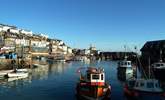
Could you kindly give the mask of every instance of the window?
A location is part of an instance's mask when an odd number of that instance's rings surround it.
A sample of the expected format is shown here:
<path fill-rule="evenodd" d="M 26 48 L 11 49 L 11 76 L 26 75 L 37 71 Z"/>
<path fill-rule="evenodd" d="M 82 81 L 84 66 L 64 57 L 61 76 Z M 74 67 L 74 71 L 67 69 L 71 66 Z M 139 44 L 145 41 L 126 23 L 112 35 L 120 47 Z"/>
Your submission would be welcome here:
<path fill-rule="evenodd" d="M 131 65 L 130 61 L 129 63 L 128 61 L 128 65 Z"/>
<path fill-rule="evenodd" d="M 156 67 L 159 67 L 160 65 L 161 64 L 156 64 Z"/>
<path fill-rule="evenodd" d="M 155 85 L 151 82 L 150 82 L 148 83 L 147 84 L 147 88 L 153 88 L 154 86 Z"/>
<path fill-rule="evenodd" d="M 99 75 L 98 74 L 94 74 L 93 76 L 92 74 L 92 79 L 99 79 Z"/>
<path fill-rule="evenodd" d="M 137 88 L 139 83 L 137 81 L 136 86 Z"/>
<path fill-rule="evenodd" d="M 140 83 L 140 86 L 143 87 L 144 85 L 144 83 Z"/>
<path fill-rule="evenodd" d="M 158 84 L 155 84 L 155 87 L 158 87 Z"/>
<path fill-rule="evenodd" d="M 90 80 L 91 76 L 90 78 L 90 74 L 87 74 L 87 79 Z"/>
<path fill-rule="evenodd" d="M 134 81 L 129 81 L 128 84 L 130 87 L 134 87 L 135 85 L 135 81 L 133 80 Z"/>
<path fill-rule="evenodd" d="M 101 74 L 101 80 L 103 80 L 103 74 Z"/>

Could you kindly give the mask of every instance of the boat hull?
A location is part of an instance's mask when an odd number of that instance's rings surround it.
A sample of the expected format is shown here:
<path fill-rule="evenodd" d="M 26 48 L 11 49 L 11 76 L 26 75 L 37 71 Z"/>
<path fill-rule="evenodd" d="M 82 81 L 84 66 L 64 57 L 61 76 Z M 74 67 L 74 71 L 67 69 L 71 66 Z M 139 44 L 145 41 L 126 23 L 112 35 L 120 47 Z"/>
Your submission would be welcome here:
<path fill-rule="evenodd" d="M 164 78 L 165 74 L 165 69 L 153 69 L 154 74 L 155 78 L 163 80 L 165 80 L 165 76 Z"/>
<path fill-rule="evenodd" d="M 125 81 L 133 77 L 134 75 L 133 69 L 131 68 L 121 68 L 120 66 L 117 70 L 117 76 L 120 81 Z"/>
<path fill-rule="evenodd" d="M 100 86 L 94 86 L 86 85 L 82 86 L 79 82 L 77 85 L 77 89 L 76 92 L 77 90 L 77 95 L 78 99 L 82 100 L 86 99 L 84 100 L 105 100 L 109 98 L 110 98 L 111 88 L 110 90 L 110 85 Z"/>
<path fill-rule="evenodd" d="M 12 73 L 8 73 L 7 76 L 8 77 L 10 78 L 15 77 L 28 77 L 28 73 L 22 72 L 10 72 Z"/>
<path fill-rule="evenodd" d="M 130 98 L 131 96 L 131 98 L 144 97 L 150 96 L 151 98 L 151 96 L 158 97 L 164 96 L 164 93 L 162 92 L 156 92 L 142 91 L 138 90 L 129 88 L 124 88 L 124 92 L 125 96 Z"/>

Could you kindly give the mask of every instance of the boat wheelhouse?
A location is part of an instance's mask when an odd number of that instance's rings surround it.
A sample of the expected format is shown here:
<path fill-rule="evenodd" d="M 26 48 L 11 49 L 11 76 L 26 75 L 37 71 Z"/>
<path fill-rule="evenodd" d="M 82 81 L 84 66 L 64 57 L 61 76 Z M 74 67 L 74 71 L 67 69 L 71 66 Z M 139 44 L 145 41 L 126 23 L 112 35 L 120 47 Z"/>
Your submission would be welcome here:
<path fill-rule="evenodd" d="M 104 69 L 100 68 L 93 68 L 89 67 L 89 69 L 88 67 L 85 75 L 83 75 L 81 74 L 79 82 L 77 84 L 77 89 L 76 87 L 77 95 L 80 98 L 92 100 L 95 99 L 101 100 L 104 99 L 108 98 L 106 99 L 110 98 L 111 89 L 110 85 L 105 82 L 105 76 Z"/>
<path fill-rule="evenodd" d="M 158 79 L 165 80 L 165 76 L 164 78 L 165 72 L 165 63 L 160 61 L 160 62 L 153 63 L 151 66 L 152 69 L 155 77 Z"/>
<path fill-rule="evenodd" d="M 125 60 L 119 62 L 118 67 L 123 68 L 131 68 L 132 66 L 131 61 Z"/>
<path fill-rule="evenodd" d="M 161 62 L 156 62 L 158 63 L 155 63 L 151 65 L 154 71 L 155 70 L 164 69 L 165 71 L 165 63 Z"/>

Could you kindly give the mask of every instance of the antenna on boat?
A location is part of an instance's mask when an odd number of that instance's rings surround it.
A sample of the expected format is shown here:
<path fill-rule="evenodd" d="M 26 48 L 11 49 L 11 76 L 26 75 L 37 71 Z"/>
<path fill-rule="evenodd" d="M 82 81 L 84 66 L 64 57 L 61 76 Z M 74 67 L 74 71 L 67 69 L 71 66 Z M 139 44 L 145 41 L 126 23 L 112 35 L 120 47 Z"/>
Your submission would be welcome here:
<path fill-rule="evenodd" d="M 127 59 L 126 52 L 126 45 L 124 45 L 124 59 L 126 60 Z"/>
<path fill-rule="evenodd" d="M 162 52 L 161 48 L 160 51 L 160 62 L 162 62 L 162 56 L 161 58 Z"/>

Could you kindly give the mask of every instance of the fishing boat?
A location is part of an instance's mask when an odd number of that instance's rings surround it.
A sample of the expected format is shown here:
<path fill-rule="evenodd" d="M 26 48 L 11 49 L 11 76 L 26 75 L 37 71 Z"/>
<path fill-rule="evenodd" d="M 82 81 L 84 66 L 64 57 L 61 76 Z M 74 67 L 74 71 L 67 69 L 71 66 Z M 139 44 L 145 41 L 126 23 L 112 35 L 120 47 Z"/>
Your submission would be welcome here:
<path fill-rule="evenodd" d="M 157 78 L 165 79 L 164 77 L 165 73 L 165 63 L 161 61 L 159 62 L 154 63 L 151 65 L 155 76 Z"/>
<path fill-rule="evenodd" d="M 126 56 L 125 59 L 119 62 L 118 65 L 117 71 L 118 75 L 118 78 L 122 80 L 126 80 L 133 77 L 134 73 L 134 72 L 131 61 L 127 60 Z M 124 76 L 125 76 L 125 77 L 124 78 Z"/>
<path fill-rule="evenodd" d="M 160 84 L 160 83 L 157 79 L 153 78 L 151 78 L 150 69 L 150 63 L 149 64 L 149 74 L 147 77 L 146 75 L 144 71 L 143 70 L 144 74 L 144 78 L 135 78 L 128 80 L 125 84 L 124 88 L 124 92 L 126 96 L 135 97 L 148 96 L 148 95 L 163 96 L 165 94 L 163 89 Z M 150 59 L 149 61 L 150 62 Z"/>
<path fill-rule="evenodd" d="M 130 79 L 132 80 L 128 80 L 125 85 L 124 89 L 124 93 L 128 96 L 136 97 L 144 95 L 160 95 L 158 96 L 164 95 L 164 90 L 162 89 L 160 84 L 158 80 L 154 79 Z"/>
<path fill-rule="evenodd" d="M 151 65 L 151 67 L 156 78 L 161 79 L 165 80 L 163 79 L 165 79 L 164 74 L 165 76 L 165 64 L 162 60 L 161 54 L 162 56 L 162 52 L 160 49 L 160 58 L 159 62 L 156 62 Z"/>
<path fill-rule="evenodd" d="M 105 82 L 105 76 L 104 69 L 100 68 L 88 67 L 85 73 L 85 75 L 82 75 L 81 73 L 79 81 L 77 84 L 76 93 L 77 91 L 77 97 L 79 98 L 83 98 L 83 100 L 85 99 L 90 100 L 100 100 L 105 99 L 103 100 L 110 98 L 111 90 L 111 86 Z"/>
<path fill-rule="evenodd" d="M 118 62 L 118 68 L 117 69 L 120 73 L 122 69 L 123 72 L 123 69 L 126 75 L 124 76 L 131 76 L 132 78 L 133 74 L 133 70 L 132 63 L 131 61 L 127 59 L 126 50 L 126 46 L 124 46 L 125 50 L 125 53 L 124 60 L 122 60 Z"/>

